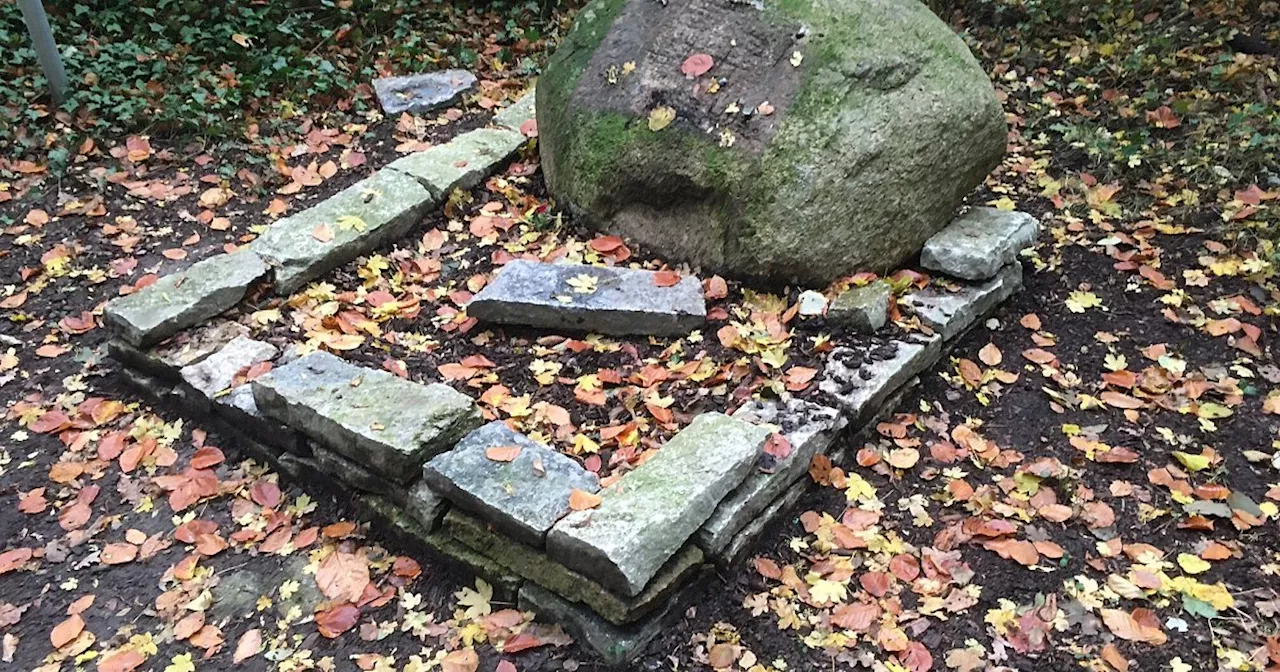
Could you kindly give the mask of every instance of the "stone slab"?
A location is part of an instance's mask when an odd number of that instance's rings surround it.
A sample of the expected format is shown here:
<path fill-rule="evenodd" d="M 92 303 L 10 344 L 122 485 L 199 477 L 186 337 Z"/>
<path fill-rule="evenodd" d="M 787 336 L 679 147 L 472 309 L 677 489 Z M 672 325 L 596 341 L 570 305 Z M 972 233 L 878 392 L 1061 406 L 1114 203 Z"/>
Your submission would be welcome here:
<path fill-rule="evenodd" d="M 416 181 L 397 172 L 384 170 L 352 185 L 304 211 L 277 221 L 248 246 L 272 266 L 276 294 L 291 295 L 314 279 L 392 240 L 403 237 L 436 202 Z"/>
<path fill-rule="evenodd" d="M 217 319 L 212 322 L 179 332 L 167 340 L 149 348 L 138 348 L 119 339 L 112 339 L 108 344 L 108 351 L 113 358 L 129 367 L 140 369 L 149 374 L 159 376 L 176 382 L 181 380 L 180 372 L 182 368 L 199 362 L 218 351 L 237 336 L 249 336 L 249 328 L 230 320 Z"/>
<path fill-rule="evenodd" d="M 452 447 L 458 440 L 481 423 L 480 411 L 470 398 L 442 384 L 421 385 L 382 371 L 354 366 L 327 352 L 313 352 L 252 381 L 253 396 L 261 413 L 298 430 L 316 442 L 397 483 L 407 483 L 418 477 L 424 461 Z"/>
<path fill-rule="evenodd" d="M 280 353 L 274 345 L 239 335 L 217 351 L 197 363 L 189 365 L 181 369 L 181 376 L 186 383 L 199 392 L 212 399 L 219 395 L 232 386 L 236 375 L 248 367 L 271 360 Z"/>
<path fill-rule="evenodd" d="M 520 132 L 526 122 L 536 119 L 535 89 L 531 89 L 514 102 L 496 113 L 493 118 L 493 125 Z"/>
<path fill-rule="evenodd" d="M 620 625 L 636 621 L 661 606 L 663 600 L 682 585 L 682 581 L 702 564 L 704 555 L 695 545 L 685 545 L 654 578 L 640 595 L 632 598 L 621 597 L 587 577 L 552 560 L 545 552 L 513 540 L 490 529 L 484 522 L 453 508 L 444 517 L 445 532 L 514 572 L 570 601 L 582 603 L 612 623 Z"/>
<path fill-rule="evenodd" d="M 262 414 L 257 407 L 253 394 L 251 385 L 239 385 L 224 395 L 216 397 L 211 405 L 211 409 L 216 416 L 242 434 L 273 447 L 306 457 L 311 457 L 311 451 L 306 441 L 299 432 Z"/>
<path fill-rule="evenodd" d="M 760 457 L 761 465 L 744 480 L 742 484 L 725 498 L 695 536 L 696 543 L 710 556 L 718 556 L 739 532 L 754 520 L 796 481 L 806 475 L 812 458 L 817 454 L 825 454 L 847 422 L 844 416 L 836 409 L 793 398 L 786 402 L 775 400 L 749 402 L 734 412 L 734 418 L 770 427 L 774 431 L 781 431 L 791 445 L 791 452 L 787 457 L 779 459 L 763 452 Z"/>
<path fill-rule="evenodd" d="M 705 324 L 706 308 L 701 285 L 695 276 L 682 277 L 674 286 L 660 287 L 654 283 L 655 274 L 649 271 L 566 264 L 551 264 L 517 260 L 508 263 L 466 307 L 469 316 L 493 323 L 529 326 L 551 329 L 568 329 L 616 335 L 683 335 Z"/>
<path fill-rule="evenodd" d="M 937 362 L 941 355 L 941 336 L 935 335 L 930 337 L 915 337 L 911 340 L 895 341 L 860 352 L 845 348 L 836 348 L 828 357 L 820 390 L 830 396 L 841 410 L 845 412 L 852 426 L 861 426 L 870 415 L 875 413 L 891 394 L 913 377 Z"/>
<path fill-rule="evenodd" d="M 975 206 L 926 241 L 921 252 L 921 266 L 967 280 L 984 280 L 992 278 L 1006 265 L 1016 260 L 1021 250 L 1034 244 L 1039 234 L 1040 225 L 1037 219 L 1027 213 Z"/>
<path fill-rule="evenodd" d="M 892 289 L 888 283 L 882 280 L 876 280 L 866 285 L 848 288 L 833 300 L 826 313 L 828 321 L 851 329 L 860 333 L 873 333 L 885 325 L 892 296 Z"/>
<path fill-rule="evenodd" d="M 416 113 L 428 112 L 454 103 L 475 87 L 477 79 L 470 71 L 451 69 L 413 75 L 377 78 L 372 83 L 382 109 L 388 115 L 397 115 L 405 112 Z"/>
<path fill-rule="evenodd" d="M 1002 268 L 993 279 L 977 284 L 965 284 L 957 291 L 953 292 L 932 285 L 909 295 L 906 300 L 914 308 L 922 323 L 940 335 L 944 341 L 950 341 L 1020 289 L 1023 283 L 1023 270 L 1020 262 L 1015 261 Z"/>
<path fill-rule="evenodd" d="M 514 130 L 485 128 L 470 131 L 454 138 L 448 142 L 398 159 L 386 167 L 392 170 L 414 178 L 437 199 L 444 199 L 455 189 L 470 189 L 478 184 L 515 153 L 526 141 L 524 135 Z"/>
<path fill-rule="evenodd" d="M 536 613 L 538 621 L 558 623 L 579 643 L 584 643 L 597 653 L 609 666 L 620 666 L 640 655 L 650 643 L 683 614 L 685 606 L 693 602 L 706 586 L 696 580 L 667 599 L 663 605 L 646 620 L 626 626 L 614 625 L 593 612 L 584 605 L 573 603 L 531 582 L 525 582 L 519 592 L 519 609 Z"/>
<path fill-rule="evenodd" d="M 250 252 L 243 250 L 233 254 L 221 254 L 196 263 L 186 269 L 165 275 L 148 287 L 109 302 L 104 310 L 104 320 L 121 339 L 136 347 L 145 347 L 163 340 L 182 330 L 207 321 L 236 305 L 257 281 L 267 273 L 267 267 L 261 258 Z"/>
<path fill-rule="evenodd" d="M 335 452 L 316 445 L 313 449 L 314 459 L 318 467 L 331 478 L 360 491 L 382 496 L 398 506 L 407 506 L 409 497 L 409 488 L 404 484 L 393 481 L 373 472 Z"/>
<path fill-rule="evenodd" d="M 782 516 L 792 510 L 809 487 L 810 480 L 802 479 L 793 483 L 783 493 L 739 531 L 722 550 L 716 560 L 719 566 L 726 568 L 735 567 L 756 544 L 765 530 Z"/>
<path fill-rule="evenodd" d="M 547 536 L 547 549 L 553 559 L 594 579 L 610 589 L 631 596 L 636 596 L 712 514 L 721 500 L 741 483 L 755 465 L 769 430 L 716 412 L 701 414 L 662 447 L 656 455 L 601 492 L 602 500 L 598 508 L 571 513 L 554 526 Z"/>
<path fill-rule="evenodd" d="M 405 508 L 406 512 L 428 531 L 435 531 L 439 526 L 446 512 L 449 508 L 449 502 L 432 490 L 424 480 L 418 480 L 409 490 Z"/>
<path fill-rule="evenodd" d="M 423 479 L 435 490 L 458 506 L 476 513 L 499 529 L 521 542 L 537 547 L 542 547 L 547 532 L 554 523 L 570 512 L 569 499 L 572 490 L 577 489 L 595 493 L 600 489 L 598 478 L 574 460 L 511 429 L 502 421 L 493 421 L 468 434 L 454 448 L 431 459 L 423 468 Z M 486 454 L 489 448 L 519 446 L 519 454 L 508 463 L 489 459 Z"/>

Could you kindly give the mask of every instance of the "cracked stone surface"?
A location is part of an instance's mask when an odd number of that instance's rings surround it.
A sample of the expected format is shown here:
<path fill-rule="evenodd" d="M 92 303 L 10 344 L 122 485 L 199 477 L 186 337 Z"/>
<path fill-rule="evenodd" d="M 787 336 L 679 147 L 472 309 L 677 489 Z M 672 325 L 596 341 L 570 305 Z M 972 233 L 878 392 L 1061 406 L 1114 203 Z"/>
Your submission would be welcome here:
<path fill-rule="evenodd" d="M 291 294 L 322 275 L 389 241 L 404 236 L 437 201 L 413 179 L 393 171 L 382 170 L 302 212 L 277 221 L 247 247 L 272 266 L 276 294 Z"/>
<path fill-rule="evenodd" d="M 1014 261 L 1021 250 L 1034 244 L 1039 234 L 1040 225 L 1037 219 L 1027 213 L 986 207 L 974 207 L 927 240 L 921 252 L 921 266 L 967 280 L 985 280 L 995 277 L 1002 267 Z"/>
<path fill-rule="evenodd" d="M 382 371 L 355 366 L 327 352 L 313 352 L 250 382 L 260 412 L 301 432 L 319 444 L 394 482 L 404 484 L 417 478 L 426 459 L 447 450 L 481 422 L 481 413 L 470 398 L 442 384 L 421 385 Z"/>
<path fill-rule="evenodd" d="M 711 515 L 719 502 L 741 483 L 754 466 L 770 430 L 718 413 L 703 413 L 670 440 L 653 457 L 601 492 L 602 500 L 598 508 L 571 513 L 554 526 L 547 536 L 547 550 L 555 560 L 596 580 L 607 587 L 628 596 L 637 596 L 657 573 Z"/>
<path fill-rule="evenodd" d="M 1020 289 L 1023 282 L 1023 270 L 1020 262 L 1015 261 L 1002 268 L 994 278 L 982 283 L 964 283 L 954 292 L 932 284 L 924 289 L 908 295 L 907 300 L 914 308 L 922 323 L 932 329 L 946 341 L 950 341 Z"/>
<path fill-rule="evenodd" d="M 655 273 L 649 271 L 515 260 L 507 264 L 466 306 L 468 315 L 486 322 L 585 331 L 616 335 L 683 335 L 705 324 L 706 308 L 701 284 L 695 276 L 682 277 L 674 286 L 660 287 L 655 284 Z"/>
<path fill-rule="evenodd" d="M 205 322 L 236 305 L 259 279 L 267 273 L 267 267 L 261 258 L 250 252 L 243 250 L 233 254 L 221 254 L 199 262 L 183 270 L 163 276 L 154 283 L 132 294 L 112 300 L 104 310 L 104 321 L 126 342 L 136 347 L 149 346 L 192 326 Z"/>
<path fill-rule="evenodd" d="M 570 512 L 569 499 L 572 490 L 577 489 L 595 493 L 600 489 L 598 477 L 581 466 L 578 462 L 511 429 L 502 421 L 493 421 L 468 434 L 454 448 L 431 459 L 423 469 L 423 479 L 436 491 L 461 507 L 474 512 L 520 542 L 540 547 L 553 524 Z M 486 454 L 490 448 L 519 447 L 519 452 L 513 460 L 506 462 L 491 460 Z"/>
<path fill-rule="evenodd" d="M 913 377 L 934 364 L 940 358 L 942 337 L 936 335 L 913 340 L 896 341 L 861 352 L 846 348 L 835 348 L 828 357 L 820 390 L 832 397 L 854 425 L 860 425 L 872 414 L 876 412 L 889 396 Z"/>
<path fill-rule="evenodd" d="M 473 89 L 477 80 L 470 71 L 451 69 L 413 75 L 378 78 L 371 82 L 385 115 L 397 115 L 405 112 L 418 113 L 428 112 L 454 103 L 464 94 Z"/>
<path fill-rule="evenodd" d="M 211 399 L 231 387 L 236 375 L 246 368 L 256 364 L 274 359 L 280 353 L 274 345 L 242 336 L 238 336 L 214 353 L 197 363 L 184 367 L 181 371 L 182 378 L 196 390 Z"/>
<path fill-rule="evenodd" d="M 454 188 L 468 189 L 478 184 L 519 149 L 527 140 L 522 133 L 513 130 L 484 128 L 470 131 L 454 138 L 448 142 L 401 158 L 389 164 L 386 168 L 414 178 L 437 199 L 445 199 Z"/>

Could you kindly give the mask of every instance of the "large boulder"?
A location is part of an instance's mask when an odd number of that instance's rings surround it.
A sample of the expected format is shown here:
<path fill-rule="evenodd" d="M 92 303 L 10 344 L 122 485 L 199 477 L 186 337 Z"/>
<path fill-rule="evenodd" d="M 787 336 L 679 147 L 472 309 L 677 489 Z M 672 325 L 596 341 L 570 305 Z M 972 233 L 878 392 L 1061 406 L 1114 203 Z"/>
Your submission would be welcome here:
<path fill-rule="evenodd" d="M 888 270 L 919 251 L 925 240 L 944 226 L 965 196 L 999 163 L 1006 144 L 1007 127 L 992 85 L 961 39 L 917 0 L 762 0 L 595 0 L 586 6 L 540 78 L 536 93 L 542 162 L 553 197 L 591 226 L 627 237 L 670 257 L 743 278 L 820 285 L 857 270 Z"/>

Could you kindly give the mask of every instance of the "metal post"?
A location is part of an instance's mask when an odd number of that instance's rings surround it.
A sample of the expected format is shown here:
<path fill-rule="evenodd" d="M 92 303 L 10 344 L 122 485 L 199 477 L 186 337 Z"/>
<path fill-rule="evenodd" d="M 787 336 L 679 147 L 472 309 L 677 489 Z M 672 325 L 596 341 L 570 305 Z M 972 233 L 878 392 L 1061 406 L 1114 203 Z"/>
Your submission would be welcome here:
<path fill-rule="evenodd" d="M 57 49 L 45 11 L 41 0 L 17 0 L 42 69 L 49 83 L 51 96 L 56 106 L 64 100 L 68 84 L 61 56 Z"/>

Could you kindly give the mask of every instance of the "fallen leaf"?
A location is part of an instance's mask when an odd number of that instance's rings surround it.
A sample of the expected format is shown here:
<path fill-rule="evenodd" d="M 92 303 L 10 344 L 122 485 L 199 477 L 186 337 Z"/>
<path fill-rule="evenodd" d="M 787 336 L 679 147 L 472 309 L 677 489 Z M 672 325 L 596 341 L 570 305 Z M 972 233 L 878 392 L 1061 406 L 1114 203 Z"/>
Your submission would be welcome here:
<path fill-rule="evenodd" d="M 575 511 L 582 511 L 597 508 L 601 503 L 603 499 L 599 495 L 575 488 L 571 490 L 569 501 L 570 508 Z"/>
<path fill-rule="evenodd" d="M 518 457 L 522 450 L 521 446 L 515 445 L 505 445 L 501 446 L 495 446 L 491 447 L 486 450 L 486 456 L 489 460 L 497 462 L 511 462 Z"/>

